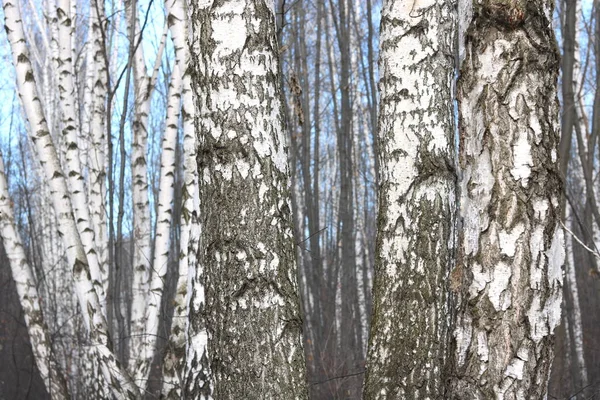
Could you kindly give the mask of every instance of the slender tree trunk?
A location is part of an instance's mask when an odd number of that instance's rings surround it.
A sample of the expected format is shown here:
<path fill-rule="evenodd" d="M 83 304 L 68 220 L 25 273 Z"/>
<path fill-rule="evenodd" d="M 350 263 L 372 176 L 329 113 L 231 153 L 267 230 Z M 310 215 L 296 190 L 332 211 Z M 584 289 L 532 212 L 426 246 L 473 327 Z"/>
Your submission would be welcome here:
<path fill-rule="evenodd" d="M 371 96 L 369 114 L 370 112 L 370 124 L 373 146 L 373 150 L 376 155 L 374 160 L 375 178 L 375 187 L 378 187 L 379 171 L 379 164 L 377 136 L 378 105 L 377 98 L 377 86 L 375 82 L 375 67 L 376 61 L 374 47 L 373 43 L 375 35 L 374 31 L 373 22 L 372 0 L 367 0 L 367 21 L 368 25 L 367 48 L 368 82 L 369 92 Z"/>
<path fill-rule="evenodd" d="M 560 153 L 560 171 L 563 177 L 566 178 L 570 158 L 572 135 L 576 115 L 574 91 L 573 85 L 575 54 L 576 26 L 577 19 L 576 16 L 577 7 L 576 6 L 577 0 L 564 0 L 564 22 L 562 27 L 563 51 L 561 63 L 562 75 L 562 80 L 561 85 L 562 89 L 563 109 L 561 125 Z"/>
<path fill-rule="evenodd" d="M 182 72 L 182 65 L 175 65 L 172 71 L 169 89 L 167 107 L 166 127 L 162 141 L 159 189 L 157 200 L 156 228 L 154 246 L 154 253 L 149 290 L 146 300 L 144 339 L 142 343 L 142 356 L 135 368 L 136 383 L 144 389 L 150 372 L 150 367 L 155 354 L 159 325 L 161 321 L 161 302 L 164 291 L 170 248 L 170 236 L 173 208 L 176 165 L 176 151 L 181 104 Z"/>
<path fill-rule="evenodd" d="M 354 375 L 343 381 L 341 391 L 353 398 L 359 397 L 362 376 L 355 374 L 361 367 L 361 353 L 356 338 L 356 326 L 355 321 L 359 320 L 359 311 L 356 307 L 357 287 L 356 240 L 354 206 L 354 188 L 353 181 L 354 163 L 352 151 L 353 143 L 353 132 L 350 78 L 351 73 L 350 30 L 350 5 L 348 0 L 342 0 L 337 3 L 338 13 L 334 20 L 340 56 L 339 70 L 340 78 L 339 84 L 341 112 L 339 130 L 337 130 L 337 146 L 339 161 L 340 186 L 338 216 L 339 236 L 341 251 L 340 266 L 341 304 L 340 337 L 341 341 L 339 351 L 338 360 L 344 366 L 343 375 Z M 332 10 L 334 9 L 332 0 L 330 0 Z"/>
<path fill-rule="evenodd" d="M 58 221 L 58 228 L 66 248 L 68 263 L 72 273 L 77 297 L 89 335 L 105 378 L 113 394 L 119 399 L 131 399 L 139 397 L 139 393 L 126 372 L 121 367 L 111 349 L 111 342 L 106 321 L 92 280 L 85 250 L 80 237 L 73 214 L 73 210 L 65 177 L 59 164 L 58 156 L 49 131 L 37 91 L 32 67 L 25 44 L 21 15 L 19 5 L 11 0 L 4 0 L 5 26 L 11 47 L 17 78 L 17 87 L 30 127 L 32 141 L 36 145 L 37 154 L 49 185 L 54 208 Z"/>
<path fill-rule="evenodd" d="M 378 235 L 376 245 L 373 309 L 365 391 L 365 399 L 394 398 L 418 399 L 425 398 L 440 399 L 444 397 L 444 370 L 449 357 L 449 313 L 447 280 L 453 260 L 456 180 L 454 154 L 454 124 L 452 94 L 456 16 L 453 1 L 443 1 L 424 8 L 415 8 L 412 1 L 385 1 L 383 5 L 380 48 L 381 90 L 378 141 L 378 155 L 380 163 Z"/>
<path fill-rule="evenodd" d="M 150 206 L 148 191 L 148 173 L 146 156 L 148 136 L 148 122 L 150 111 L 150 103 L 153 84 L 147 74 L 143 48 L 141 44 L 135 48 L 133 63 L 135 98 L 133 121 L 133 134 L 131 159 L 133 218 L 133 258 L 132 291 L 130 342 L 130 353 L 128 361 L 128 368 L 131 374 L 137 373 L 145 355 L 142 347 L 147 338 L 145 334 L 146 313 L 152 260 Z M 137 26 L 137 10 L 129 0 L 128 15 L 134 14 L 132 19 Z M 137 34 L 132 39 L 136 44 L 139 40 L 140 30 L 136 29 Z M 160 50 L 158 58 L 163 54 Z"/>
<path fill-rule="evenodd" d="M 192 303 L 205 303 L 199 311 L 191 310 L 190 341 L 205 343 L 204 326 L 208 331 L 208 354 L 195 353 L 188 363 L 196 366 L 196 374 L 188 377 L 187 398 L 233 398 L 262 399 L 266 398 L 305 399 L 307 395 L 295 256 L 291 225 L 287 157 L 285 143 L 283 107 L 280 96 L 278 57 L 274 8 L 270 1 L 209 1 L 192 5 L 192 36 L 200 48 L 192 50 L 193 89 L 196 95 L 196 124 L 199 147 L 198 161 L 200 206 L 202 210 L 201 249 L 198 262 L 202 286 L 193 290 Z"/>
<path fill-rule="evenodd" d="M 197 225 L 198 205 L 198 178 L 196 160 L 196 140 L 194 128 L 194 108 L 189 67 L 189 55 L 187 42 L 188 34 L 188 17 L 183 0 L 167 0 L 166 4 L 169 14 L 170 27 L 175 49 L 176 67 L 185 72 L 183 77 L 182 88 L 183 149 L 183 162 L 184 180 L 182 190 L 182 205 L 180 227 L 180 252 L 178 260 L 178 274 L 176 291 L 174 301 L 174 312 L 171 327 L 171 332 L 164 357 L 162 397 L 175 400 L 182 398 L 182 392 L 186 350 L 186 328 L 189 310 L 188 303 L 188 280 L 189 272 L 195 268 L 195 258 L 198 239 Z"/>
<path fill-rule="evenodd" d="M 105 289 L 102 285 L 102 271 L 104 267 L 99 264 L 98 255 L 95 248 L 94 232 L 88 207 L 87 192 L 85 188 L 77 143 L 79 129 L 75 104 L 76 94 L 75 89 L 72 56 L 72 43 L 74 36 L 73 16 L 70 15 L 71 0 L 60 0 L 57 8 L 58 28 L 58 80 L 57 84 L 58 88 L 61 112 L 62 132 L 66 148 L 65 157 L 65 169 L 70 189 L 75 216 L 80 237 L 85 249 L 90 269 L 91 277 L 102 308 L 102 312 L 106 313 L 106 300 Z"/>
<path fill-rule="evenodd" d="M 89 206 L 96 239 L 95 243 L 100 265 L 106 266 L 102 273 L 102 288 L 108 288 L 108 255 L 107 248 L 108 238 L 106 226 L 106 164 L 106 132 L 105 134 L 107 87 L 107 68 L 106 61 L 103 55 L 105 50 L 101 22 L 104 18 L 104 3 L 94 1 L 90 7 L 89 15 L 91 28 L 89 34 L 90 51 L 88 58 L 88 68 L 93 71 L 93 83 L 89 89 L 92 93 L 92 98 L 90 126 L 90 141 L 88 153 L 88 172 Z"/>
<path fill-rule="evenodd" d="M 573 367 L 565 372 L 572 374 L 577 383 L 574 388 L 574 392 L 580 389 L 588 387 L 588 378 L 585 359 L 582 321 L 578 283 L 575 269 L 576 267 L 574 252 L 574 248 L 580 245 L 576 243 L 575 239 L 571 238 L 571 244 L 567 248 L 567 257 L 565 268 L 565 284 L 569 289 L 569 293 L 572 299 L 572 312 L 566 317 L 570 319 L 571 332 L 570 337 L 571 337 L 570 346 L 574 350 L 568 355 L 571 356 L 570 363 Z M 573 227 L 577 225 L 573 218 L 568 218 L 572 221 L 571 226 Z M 583 229 L 571 229 L 579 233 Z"/>
<path fill-rule="evenodd" d="M 16 228 L 4 168 L 4 162 L 0 153 L 0 232 L 18 294 L 31 344 L 35 362 L 41 377 L 52 399 L 70 399 L 65 378 L 52 348 L 52 341 L 45 322 L 36 283 L 33 272 L 27 260 L 20 236 Z"/>
<path fill-rule="evenodd" d="M 464 60 L 458 89 L 461 147 L 460 161 L 463 171 L 460 200 L 463 229 L 460 235 L 457 264 L 450 281 L 460 298 L 455 333 L 456 345 L 455 368 L 448 398 L 457 399 L 540 399 L 546 396 L 548 376 L 553 354 L 553 332 L 560 321 L 562 272 L 565 254 L 563 232 L 559 224 L 561 213 L 561 184 L 558 161 L 558 107 L 557 96 L 558 55 L 551 21 L 553 2 L 546 0 L 516 0 L 507 5 L 499 0 L 484 0 L 473 5 L 473 19 L 467 31 Z"/>

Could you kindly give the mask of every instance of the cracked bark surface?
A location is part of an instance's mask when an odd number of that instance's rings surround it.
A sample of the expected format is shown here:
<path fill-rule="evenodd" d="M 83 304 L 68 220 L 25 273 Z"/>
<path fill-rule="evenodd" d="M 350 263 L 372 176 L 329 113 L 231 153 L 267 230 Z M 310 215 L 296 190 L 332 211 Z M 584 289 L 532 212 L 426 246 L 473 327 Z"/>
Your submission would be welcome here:
<path fill-rule="evenodd" d="M 447 279 L 453 258 L 456 178 L 454 164 L 454 130 L 452 97 L 456 12 L 452 1 L 429 2 L 397 1 L 384 1 L 382 16 L 380 47 L 381 93 L 378 140 L 380 200 L 373 295 L 374 301 L 364 399 L 442 399 L 444 394 L 444 367 L 449 354 L 447 349 L 450 335 Z"/>
<path fill-rule="evenodd" d="M 295 255 L 291 226 L 287 155 L 285 144 L 284 119 L 278 73 L 278 52 L 273 6 L 267 1 L 236 1 L 205 1 L 191 5 L 192 49 L 192 88 L 196 95 L 198 154 L 201 243 L 191 302 L 189 339 L 192 347 L 187 361 L 186 398 L 305 399 L 307 395 Z"/>
<path fill-rule="evenodd" d="M 466 34 L 466 57 L 463 63 L 458 88 L 461 145 L 460 162 L 463 172 L 460 198 L 462 226 L 457 264 L 451 275 L 451 283 L 460 300 L 455 333 L 456 345 L 455 370 L 450 382 L 448 399 L 539 399 L 545 397 L 553 352 L 553 333 L 560 320 L 564 251 L 564 234 L 559 224 L 561 187 L 557 154 L 559 137 L 558 126 L 557 80 L 559 57 L 551 24 L 552 2 L 544 0 L 527 1 L 481 0 L 473 4 L 473 18 Z"/>

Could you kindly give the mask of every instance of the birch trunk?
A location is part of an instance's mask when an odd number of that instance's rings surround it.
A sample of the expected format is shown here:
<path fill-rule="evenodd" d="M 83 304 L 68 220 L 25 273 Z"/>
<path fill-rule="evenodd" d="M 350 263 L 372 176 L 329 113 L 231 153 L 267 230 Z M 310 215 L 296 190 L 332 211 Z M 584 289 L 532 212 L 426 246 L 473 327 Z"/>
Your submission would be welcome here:
<path fill-rule="evenodd" d="M 107 148 L 106 127 L 106 104 L 108 85 L 108 61 L 105 57 L 106 51 L 105 35 L 102 31 L 101 22 L 105 19 L 104 2 L 94 2 L 90 9 L 89 15 L 91 28 L 89 34 L 90 57 L 88 61 L 88 68 L 93 69 L 92 102 L 92 111 L 90 129 L 91 143 L 89 147 L 88 158 L 89 171 L 88 182 L 89 193 L 88 198 L 95 235 L 95 241 L 99 264 L 105 268 L 101 272 L 102 288 L 108 289 L 108 237 L 106 215 L 106 154 Z"/>
<path fill-rule="evenodd" d="M 28 332 L 35 361 L 41 377 L 49 393 L 53 399 L 70 399 L 65 378 L 52 348 L 52 342 L 46 325 L 33 271 L 28 263 L 21 239 L 15 225 L 13 212 L 9 195 L 7 182 L 4 170 L 4 162 L 0 153 L 0 232 L 18 294 Z"/>
<path fill-rule="evenodd" d="M 100 266 L 95 248 L 94 230 L 92 228 L 84 179 L 82 173 L 78 145 L 78 120 L 74 102 L 77 97 L 74 82 L 72 55 L 72 43 L 74 30 L 71 13 L 71 0 L 60 0 L 57 8 L 58 28 L 58 80 L 57 84 L 59 95 L 61 115 L 61 130 L 66 148 L 65 155 L 65 168 L 78 230 L 85 250 L 89 265 L 92 282 L 99 298 L 102 312 L 106 312 L 106 302 L 105 289 L 102 285 L 102 266 Z"/>
<path fill-rule="evenodd" d="M 564 256 L 564 236 L 559 224 L 561 212 L 561 184 L 557 157 L 559 140 L 557 91 L 558 55 L 551 20 L 553 5 L 549 0 L 519 0 L 508 3 L 502 0 L 479 0 L 473 4 L 473 18 L 466 34 L 466 57 L 463 63 L 458 90 L 461 146 L 460 161 L 463 171 L 460 202 L 463 227 L 459 240 L 457 265 L 451 276 L 451 284 L 460 297 L 455 333 L 456 345 L 455 372 L 449 387 L 449 399 L 540 399 L 546 396 L 549 371 L 553 355 L 553 333 L 560 320 Z"/>
<path fill-rule="evenodd" d="M 127 374 L 121 367 L 111 350 L 111 345 L 106 320 L 101 310 L 101 306 L 91 278 L 85 250 L 79 235 L 73 215 L 73 209 L 64 175 L 60 167 L 58 157 L 46 121 L 38 94 L 31 64 L 25 43 L 19 5 L 11 0 L 3 0 L 5 25 L 11 47 L 17 80 L 17 86 L 20 98 L 30 125 L 31 138 L 37 150 L 37 154 L 49 185 L 54 208 L 57 216 L 59 232 L 65 244 L 69 266 L 72 272 L 76 293 L 84 320 L 106 381 L 117 399 L 131 399 L 139 397 L 139 393 Z"/>
<path fill-rule="evenodd" d="M 142 355 L 134 369 L 136 382 L 141 388 L 145 388 L 156 347 L 156 342 L 160 320 L 161 303 L 169 259 L 170 237 L 174 191 L 175 167 L 175 155 L 177 142 L 182 80 L 182 73 L 179 66 L 175 65 L 172 71 L 168 97 L 166 127 L 162 142 L 162 148 L 156 226 L 153 266 L 146 306 L 144 336 L 141 347 Z"/>
<path fill-rule="evenodd" d="M 278 73 L 278 52 L 273 3 L 268 1 L 233 0 L 216 2 L 206 1 L 192 6 L 192 34 L 199 47 L 196 52 L 192 47 L 192 86 L 196 96 L 196 123 L 199 152 L 197 157 L 200 186 L 199 195 L 202 212 L 201 249 L 198 262 L 201 286 L 193 288 L 192 303 L 204 304 L 190 314 L 190 339 L 191 343 L 205 342 L 204 327 L 208 332 L 208 353 L 194 353 L 194 359 L 188 361 L 197 375 L 188 376 L 187 398 L 307 399 L 307 394 L 295 257 L 289 201 L 288 169 L 284 129 L 284 119 Z"/>
<path fill-rule="evenodd" d="M 138 46 L 134 54 L 134 75 L 135 101 L 133 123 L 133 138 L 131 155 L 133 215 L 133 238 L 134 242 L 133 257 L 133 269 L 130 346 L 129 369 L 133 374 L 137 369 L 137 365 L 143 355 L 142 347 L 148 338 L 143 334 L 146 327 L 146 307 L 148 299 L 152 260 L 150 207 L 148 189 L 148 173 L 146 156 L 148 137 L 148 123 L 150 111 L 152 93 L 165 44 L 167 33 L 166 28 L 160 44 L 152 75 L 148 77 L 142 45 Z M 128 10 L 129 14 L 136 12 L 129 1 Z M 140 39 L 136 36 L 136 43 Z M 140 33 L 140 28 L 135 30 Z"/>
<path fill-rule="evenodd" d="M 192 93 L 190 72 L 188 68 L 189 62 L 189 56 L 187 43 L 188 33 L 188 17 L 183 0 L 166 0 L 166 6 L 169 11 L 170 28 L 175 49 L 176 68 L 184 72 L 182 84 L 183 151 L 184 181 L 182 189 L 182 205 L 180 227 L 180 252 L 178 260 L 178 274 L 171 331 L 164 358 L 163 367 L 163 376 L 162 397 L 175 400 L 182 397 L 182 391 L 186 349 L 186 333 L 189 309 L 188 304 L 188 276 L 190 269 L 196 261 L 195 256 L 190 256 L 197 244 L 197 233 L 192 231 L 194 225 L 198 223 L 197 217 L 198 209 L 198 185 L 196 159 L 196 140 L 194 128 L 194 107 Z"/>
<path fill-rule="evenodd" d="M 453 1 L 421 2 L 391 0 L 384 2 L 382 13 L 380 63 L 381 83 L 378 143 L 379 170 L 379 222 L 376 246 L 373 309 L 365 391 L 365 399 L 408 398 L 442 398 L 444 394 L 444 369 L 449 356 L 449 316 L 447 279 L 453 260 L 455 191 L 456 187 L 452 83 L 454 75 L 454 52 L 456 17 Z"/>

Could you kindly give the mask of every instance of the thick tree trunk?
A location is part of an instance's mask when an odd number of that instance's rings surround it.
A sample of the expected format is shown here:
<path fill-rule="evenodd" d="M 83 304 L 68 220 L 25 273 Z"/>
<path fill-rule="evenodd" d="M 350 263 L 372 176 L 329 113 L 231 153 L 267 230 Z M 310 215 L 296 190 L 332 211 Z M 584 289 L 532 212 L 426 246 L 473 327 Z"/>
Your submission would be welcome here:
<path fill-rule="evenodd" d="M 466 58 L 463 62 L 458 90 L 461 146 L 460 160 L 463 171 L 460 200 L 463 229 L 460 235 L 457 265 L 451 276 L 451 284 L 460 297 L 455 333 L 456 347 L 454 377 L 451 381 L 449 399 L 539 399 L 545 397 L 553 350 L 553 333 L 560 320 L 564 256 L 564 234 L 559 224 L 561 187 L 558 160 L 558 107 L 557 96 L 558 54 L 551 23 L 553 4 L 548 0 L 520 0 L 508 2 L 501 0 L 484 0 L 473 4 L 473 18 L 466 35 Z"/>
<path fill-rule="evenodd" d="M 418 399 L 423 398 L 441 399 L 444 395 L 444 371 L 448 357 L 449 332 L 448 278 L 453 259 L 456 174 L 454 156 L 454 127 L 452 92 L 456 14 L 452 0 L 415 8 L 414 1 L 384 1 L 382 14 L 380 66 L 381 109 L 379 115 L 378 151 L 380 175 L 379 222 L 376 249 L 373 309 L 365 391 L 365 399 L 394 398 Z"/>
<path fill-rule="evenodd" d="M 280 95 L 278 59 L 273 4 L 268 1 L 233 0 L 192 4 L 192 36 L 200 48 L 192 48 L 193 89 L 196 95 L 196 127 L 199 146 L 198 163 L 201 216 L 201 249 L 198 262 L 201 286 L 193 288 L 189 341 L 205 346 L 204 326 L 208 332 L 208 353 L 192 352 L 187 364 L 193 367 L 188 378 L 186 398 L 231 398 L 262 399 L 266 398 L 305 399 L 307 394 L 297 283 L 295 252 L 290 221 L 288 171 L 283 110 Z"/>

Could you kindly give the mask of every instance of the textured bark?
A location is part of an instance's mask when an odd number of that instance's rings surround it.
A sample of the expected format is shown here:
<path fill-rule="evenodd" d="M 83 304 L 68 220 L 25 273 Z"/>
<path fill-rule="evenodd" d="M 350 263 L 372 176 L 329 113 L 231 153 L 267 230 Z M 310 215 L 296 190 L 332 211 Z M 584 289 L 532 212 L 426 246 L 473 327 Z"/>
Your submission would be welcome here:
<path fill-rule="evenodd" d="M 194 108 L 189 67 L 189 55 L 187 42 L 188 32 L 188 20 L 183 0 L 166 0 L 166 4 L 169 14 L 170 27 L 175 50 L 176 68 L 185 71 L 182 84 L 183 158 L 184 180 L 182 190 L 182 206 L 180 224 L 180 250 L 178 262 L 178 273 L 171 332 L 164 357 L 163 368 L 163 376 L 162 397 L 175 400 L 182 398 L 183 377 L 185 365 L 188 314 L 189 310 L 188 279 L 190 267 L 194 267 L 190 262 L 196 262 L 195 254 L 198 241 L 197 223 L 198 205 L 198 179 L 196 159 L 196 140 L 194 126 Z"/>
<path fill-rule="evenodd" d="M 545 0 L 513 1 L 487 0 L 473 3 L 473 18 L 466 35 L 466 57 L 463 63 L 458 88 L 461 148 L 460 161 L 462 169 L 460 206 L 463 226 L 460 234 L 457 264 L 451 275 L 451 284 L 460 297 L 455 333 L 456 345 L 455 366 L 449 399 L 540 399 L 546 396 L 548 376 L 553 354 L 553 333 L 560 320 L 564 250 L 564 236 L 559 224 L 561 187 L 558 160 L 558 113 L 557 92 L 558 54 L 551 23 L 552 2 Z"/>
<path fill-rule="evenodd" d="M 186 398 L 194 398 L 305 399 L 307 395 L 297 283 L 295 253 L 290 222 L 288 169 L 278 71 L 278 56 L 273 5 L 268 1 L 205 1 L 192 5 L 192 36 L 200 48 L 191 48 L 193 73 L 192 86 L 196 96 L 196 129 L 198 140 L 199 197 L 201 210 L 201 248 L 196 279 L 203 285 L 193 288 L 189 341 L 203 346 L 208 335 L 208 353 L 195 352 L 188 362 L 192 369 L 186 379 Z"/>
<path fill-rule="evenodd" d="M 76 95 L 75 89 L 72 56 L 72 42 L 74 35 L 73 18 L 70 14 L 71 0 L 60 0 L 57 10 L 58 38 L 58 80 L 57 84 L 59 95 L 61 115 L 61 131 L 65 146 L 65 160 L 64 164 L 72 200 L 73 208 L 79 234 L 85 250 L 89 265 L 91 277 L 103 311 L 105 313 L 106 303 L 105 289 L 102 284 L 102 267 L 99 262 L 95 246 L 94 232 L 88 207 L 87 193 L 83 178 L 77 139 L 79 130 L 77 114 L 75 105 Z"/>
<path fill-rule="evenodd" d="M 107 72 L 107 61 L 104 55 L 106 51 L 104 37 L 100 21 L 105 18 L 104 3 L 100 1 L 95 1 L 90 8 L 89 18 L 91 27 L 89 34 L 91 59 L 88 55 L 88 68 L 93 69 L 92 102 L 92 114 L 90 124 L 90 131 L 91 139 L 88 152 L 88 171 L 89 207 L 94 228 L 99 265 L 106 267 L 102 270 L 102 288 L 108 288 L 108 269 L 107 265 L 108 257 L 108 236 L 106 226 L 106 154 L 107 144 L 105 128 L 106 120 L 106 108 L 105 103 L 108 95 Z"/>
<path fill-rule="evenodd" d="M 454 128 L 452 94 L 456 13 L 453 1 L 427 2 L 399 1 L 384 1 L 382 16 L 380 51 L 381 91 L 378 142 L 380 177 L 379 212 L 373 293 L 373 309 L 365 391 L 365 399 L 440 399 L 444 397 L 444 369 L 450 355 L 447 349 L 450 335 L 447 279 L 453 262 L 455 193 Z"/>
<path fill-rule="evenodd" d="M 144 333 L 146 318 L 146 307 L 148 295 L 152 259 L 150 207 L 148 191 L 148 174 L 146 157 L 148 137 L 148 121 L 150 112 L 152 85 L 151 79 L 147 73 L 143 49 L 142 45 L 136 47 L 133 60 L 134 76 L 135 99 L 133 119 L 133 134 L 131 159 L 133 218 L 133 270 L 130 342 L 130 356 L 128 362 L 128 369 L 133 375 L 139 371 L 139 364 L 144 356 L 142 349 L 144 342 L 147 338 Z M 128 1 L 128 14 L 133 13 L 137 25 L 135 2 Z M 136 35 L 133 39 L 137 42 L 140 38 Z M 140 29 L 135 29 L 140 34 Z"/>
<path fill-rule="evenodd" d="M 155 354 L 159 326 L 161 319 L 161 301 L 163 296 L 169 258 L 171 225 L 173 210 L 176 159 L 175 155 L 177 142 L 182 82 L 182 73 L 179 65 L 175 65 L 172 71 L 167 104 L 166 128 L 162 139 L 159 190 L 157 201 L 156 227 L 151 279 L 146 300 L 146 304 L 144 336 L 141 347 L 142 355 L 134 366 L 136 383 L 142 388 L 146 387 L 151 364 Z"/>
<path fill-rule="evenodd" d="M 11 47 L 16 74 L 18 92 L 30 126 L 31 138 L 49 186 L 54 208 L 58 222 L 58 229 L 66 248 L 68 264 L 71 270 L 76 293 L 82 314 L 101 369 L 113 395 L 120 399 L 139 398 L 139 392 L 112 352 L 106 319 L 102 313 L 99 299 L 92 280 L 85 250 L 80 237 L 73 214 L 73 210 L 65 177 L 61 169 L 56 149 L 52 140 L 37 91 L 31 63 L 25 43 L 19 5 L 11 0 L 3 0 L 5 25 Z"/>
<path fill-rule="evenodd" d="M 9 262 L 27 328 L 36 365 L 49 393 L 53 399 L 70 399 L 65 379 L 52 348 L 52 341 L 45 322 L 35 279 L 33 271 L 28 263 L 21 239 L 15 225 L 13 212 L 9 195 L 2 156 L 0 153 L 0 234 Z"/>

